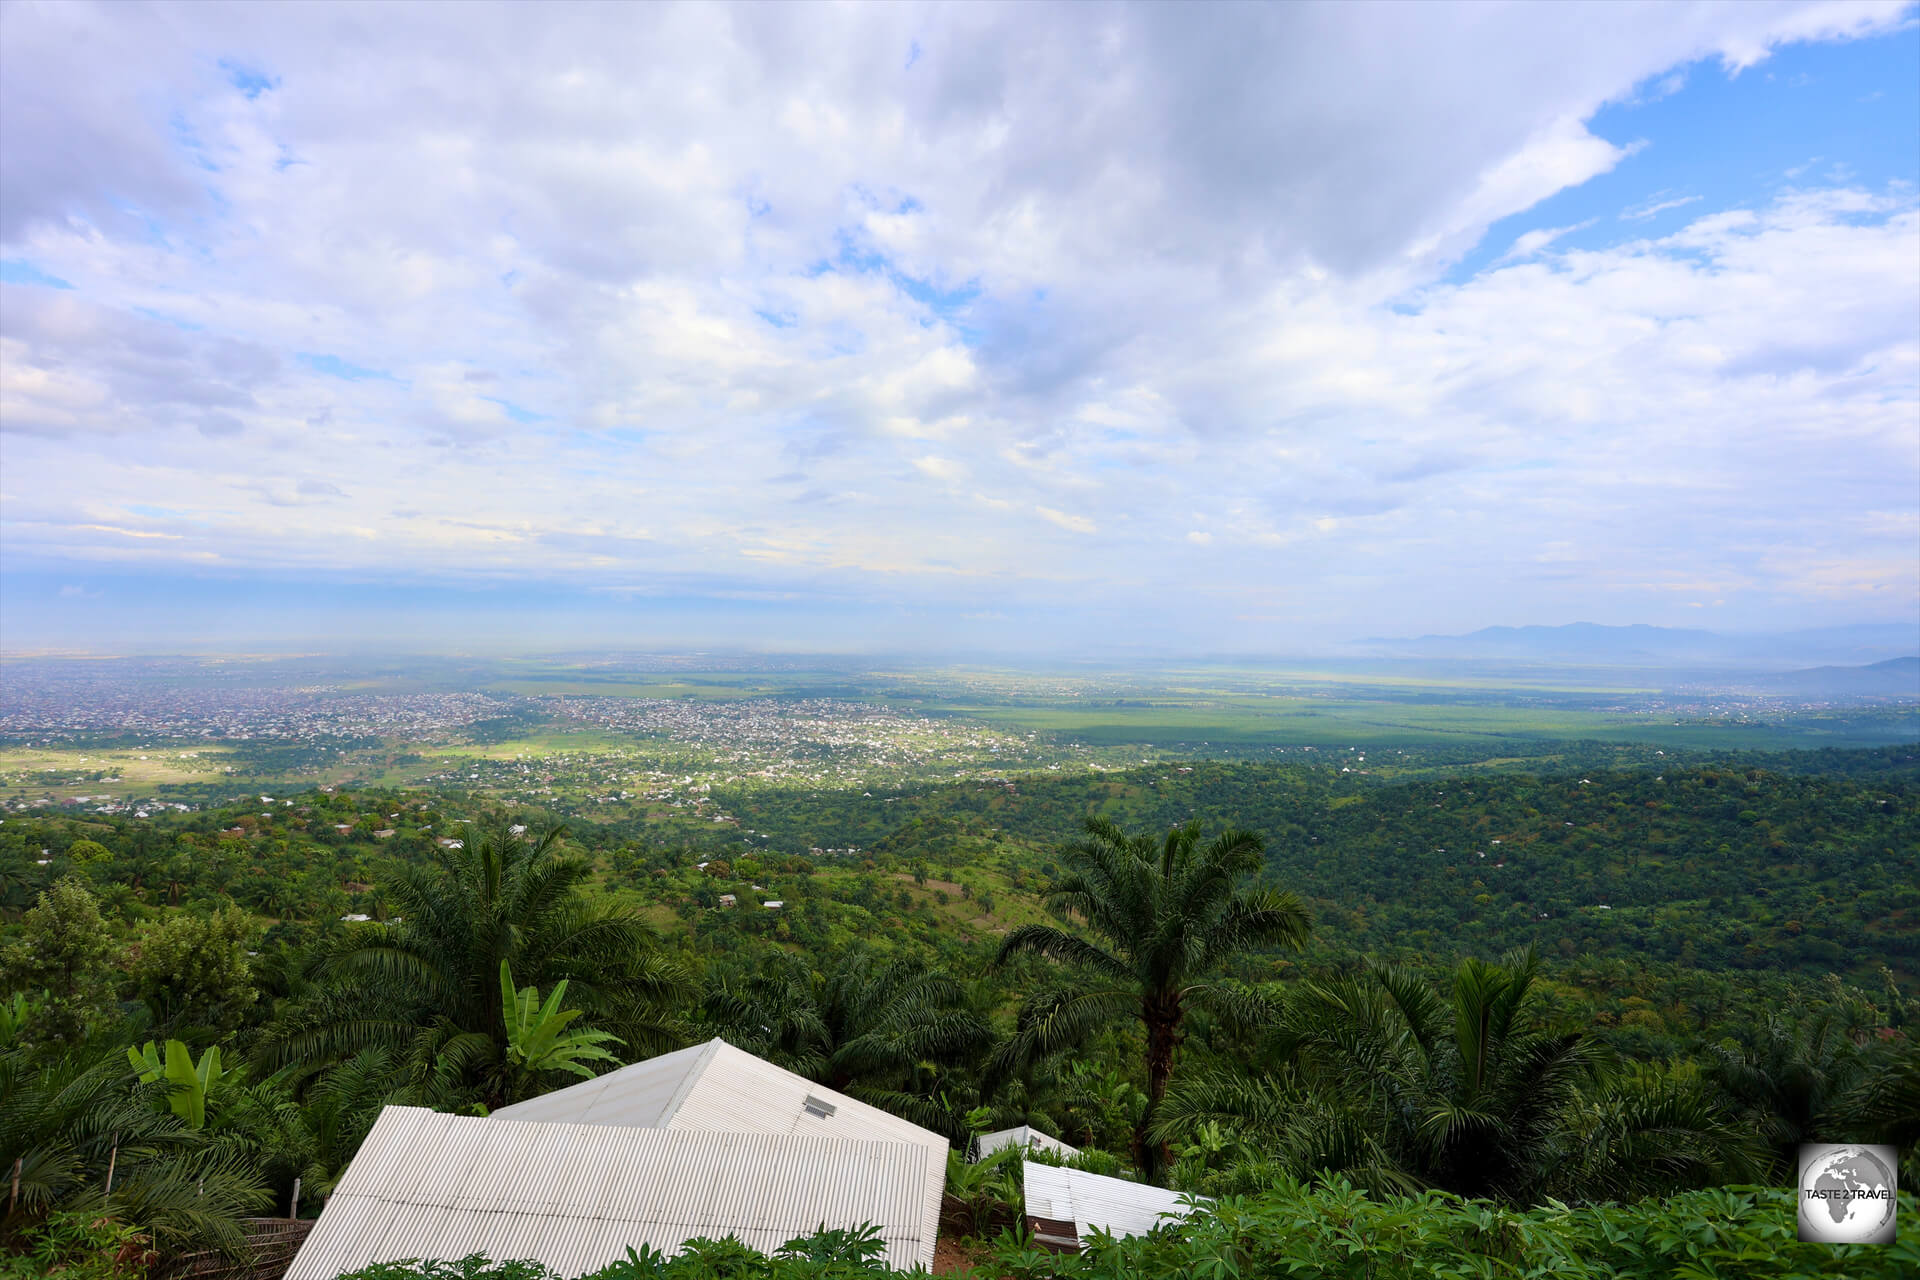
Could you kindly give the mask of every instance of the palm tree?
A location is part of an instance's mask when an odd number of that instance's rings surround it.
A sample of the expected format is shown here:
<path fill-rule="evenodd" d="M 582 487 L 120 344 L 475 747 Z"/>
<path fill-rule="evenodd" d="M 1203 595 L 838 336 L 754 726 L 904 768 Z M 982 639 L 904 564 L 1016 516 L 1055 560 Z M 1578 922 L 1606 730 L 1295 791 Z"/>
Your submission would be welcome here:
<path fill-rule="evenodd" d="M 1843 1009 L 1831 1006 L 1812 1011 L 1803 1007 L 1790 1013 L 1770 1013 L 1756 1041 L 1741 1047 L 1717 1046 L 1711 1064 L 1712 1077 L 1725 1095 L 1759 1130 L 1777 1169 L 1792 1169 L 1798 1145 L 1834 1135 L 1854 1122 L 1847 1106 L 1862 1077 L 1862 1054 L 1853 1037 L 1853 1024 Z"/>
<path fill-rule="evenodd" d="M 263 874 L 245 890 L 246 900 L 260 913 L 284 921 L 291 921 L 297 913 L 299 898 L 297 888 L 283 876 Z"/>
<path fill-rule="evenodd" d="M 369 1049 L 326 1071 L 312 1082 L 301 1101 L 291 1091 L 299 1076 L 293 1068 L 262 1081 L 222 1089 L 204 1134 L 211 1146 L 258 1173 L 271 1189 L 270 1203 L 285 1206 L 298 1179 L 305 1204 L 316 1207 L 328 1196 L 386 1105 L 403 1105 L 453 1109 L 462 1101 L 435 1088 L 441 1081 L 430 1081 L 427 1090 L 414 1089 L 405 1083 L 405 1063 L 389 1049 Z"/>
<path fill-rule="evenodd" d="M 1076 914 L 1100 941 L 1050 925 L 1028 924 L 1007 935 L 994 963 L 1028 951 L 1071 966 L 1096 980 L 1094 984 L 1046 993 L 1023 1009 L 1016 1035 L 996 1064 L 1005 1070 L 1075 1045 L 1097 1026 L 1135 1016 L 1144 1028 L 1148 1107 L 1135 1134 L 1137 1153 L 1150 1177 L 1158 1177 L 1167 1164 L 1166 1144 L 1150 1142 L 1147 1134 L 1171 1078 L 1188 1008 L 1196 1003 L 1232 1004 L 1237 992 L 1208 978 L 1233 958 L 1263 946 L 1300 946 L 1311 928 L 1307 913 L 1294 894 L 1264 888 L 1241 889 L 1241 880 L 1261 867 L 1262 840 L 1249 830 L 1230 829 L 1203 843 L 1198 821 L 1173 829 L 1162 840 L 1128 835 L 1107 819 L 1088 817 L 1085 838 L 1062 851 L 1069 869 L 1048 894 L 1050 905 Z"/>
<path fill-rule="evenodd" d="M 12 850 L 0 856 L 0 917 L 10 921 L 16 920 L 33 905 L 39 894 L 46 886 L 47 877 L 44 870 L 28 857 L 24 850 Z"/>
<path fill-rule="evenodd" d="M 1306 1078 L 1370 1111 L 1401 1166 L 1423 1183 L 1470 1196 L 1524 1195 L 1536 1170 L 1558 1153 L 1548 1149 L 1560 1129 L 1559 1118 L 1577 1099 L 1600 1059 L 1599 1045 L 1578 1031 L 1549 1029 L 1532 1016 L 1539 964 L 1531 951 L 1510 953 L 1497 965 L 1471 958 L 1460 965 L 1448 996 L 1403 967 L 1370 963 L 1359 980 L 1306 984 L 1290 1008 L 1280 1041 L 1302 1060 Z"/>
<path fill-rule="evenodd" d="M 267 1207 L 267 1194 L 257 1174 L 244 1162 L 209 1141 L 206 1134 L 188 1127 L 169 1111 L 170 1085 L 160 1081 L 130 1083 L 125 1045 L 108 1039 L 68 1049 L 56 1056 L 17 1050 L 0 1051 L 0 1162 L 18 1173 L 18 1198 L 0 1229 L 10 1235 L 52 1211 L 73 1210 L 115 1219 L 141 1229 L 160 1250 L 174 1252 L 193 1247 L 238 1248 L 243 1238 L 242 1219 Z"/>
<path fill-rule="evenodd" d="M 562 851 L 563 826 L 523 841 L 502 819 L 467 834 L 462 848 L 441 850 L 432 866 L 406 869 L 386 887 L 394 919 L 356 926 L 317 953 L 310 969 L 322 988 L 268 1035 L 268 1059 L 318 1069 L 366 1049 L 384 1046 L 409 1058 L 417 1081 L 443 1070 L 496 1105 L 503 1101 L 510 1036 L 500 985 L 501 964 L 539 988 L 567 980 L 571 999 L 595 1029 L 616 1037 L 641 1057 L 677 1046 L 680 1036 L 673 1010 L 692 990 L 685 972 L 661 954 L 650 929 L 630 911 L 590 901 L 581 891 L 591 875 L 589 862 Z"/>
<path fill-rule="evenodd" d="M 1629 1200 L 1731 1182 L 1755 1182 L 1765 1177 L 1767 1156 L 1754 1132 L 1724 1109 L 1707 1083 L 1689 1066 L 1679 1069 L 1657 1064 L 1636 1064 L 1604 1075 L 1567 1117 L 1560 1165 L 1545 1172 L 1544 1187 L 1562 1199 Z"/>
<path fill-rule="evenodd" d="M 1525 1204 L 1542 1194 L 1615 1195 L 1701 1185 L 1724 1172 L 1747 1175 L 1755 1166 L 1741 1132 L 1716 1109 L 1697 1081 L 1659 1071 L 1612 1075 L 1602 1046 L 1583 1032 L 1545 1025 L 1538 1011 L 1538 959 L 1522 949 L 1491 965 L 1472 958 L 1460 965 L 1447 994 L 1402 967 L 1372 963 L 1356 978 L 1302 984 L 1278 1019 L 1275 1054 L 1283 1069 L 1264 1080 L 1202 1079 L 1180 1090 L 1167 1102 L 1162 1133 L 1172 1136 L 1209 1121 L 1227 1120 L 1260 1137 L 1279 1164 L 1298 1176 L 1337 1171 L 1374 1190 L 1399 1191 L 1428 1187 Z"/>
<path fill-rule="evenodd" d="M 1920 1183 L 1920 1045 L 1904 1039 L 1884 1042 L 1890 1056 L 1858 1080 L 1849 1101 L 1850 1109 L 1871 1140 L 1892 1144 L 1904 1157 L 1899 1176 L 1912 1183 Z"/>
<path fill-rule="evenodd" d="M 1280 1173 L 1305 1180 L 1321 1173 L 1336 1173 L 1367 1193 L 1383 1196 L 1415 1194 L 1421 1189 L 1421 1181 L 1403 1168 L 1376 1121 L 1332 1092 L 1307 1088 L 1291 1063 L 1259 1075 L 1219 1069 L 1172 1086 L 1155 1119 L 1154 1136 L 1159 1141 L 1186 1140 L 1215 1125 L 1226 1127 L 1258 1155 L 1213 1172 L 1202 1183 L 1183 1187 L 1211 1194 L 1242 1194 L 1266 1190 Z"/>
<path fill-rule="evenodd" d="M 955 1137 L 963 1128 L 958 1108 L 944 1096 L 953 1070 L 971 1061 L 992 1040 L 988 1024 L 971 1006 L 964 985 L 909 958 L 886 959 L 857 948 L 836 955 L 826 970 L 816 970 L 800 957 L 780 952 L 744 981 L 716 986 L 705 999 L 706 1016 L 730 1042 L 819 1082 Z"/>

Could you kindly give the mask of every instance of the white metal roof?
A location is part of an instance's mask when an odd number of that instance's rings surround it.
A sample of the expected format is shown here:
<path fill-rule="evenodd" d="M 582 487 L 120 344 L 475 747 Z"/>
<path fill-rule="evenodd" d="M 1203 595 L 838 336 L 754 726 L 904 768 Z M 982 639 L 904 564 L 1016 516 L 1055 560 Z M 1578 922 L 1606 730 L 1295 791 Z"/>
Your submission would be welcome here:
<path fill-rule="evenodd" d="M 1073 1169 L 1059 1168 L 1029 1161 L 1022 1163 L 1027 1216 L 1075 1223 L 1076 1233 L 1083 1240 L 1097 1227 L 1117 1236 L 1145 1234 L 1168 1217 L 1185 1218 L 1192 1210 L 1182 1193 Z"/>
<path fill-rule="evenodd" d="M 700 1045 L 656 1057 L 493 1112 L 493 1118 L 691 1130 L 805 1134 L 867 1140 L 902 1141 L 935 1148 L 944 1156 L 949 1144 L 943 1136 L 806 1079 L 716 1038 Z M 806 1105 L 811 1098 L 831 1108 L 828 1115 Z"/>
<path fill-rule="evenodd" d="M 328 1280 L 373 1262 L 415 1258 L 454 1260 L 480 1251 L 496 1259 L 536 1259 L 564 1277 L 598 1269 L 644 1243 L 671 1253 L 688 1238 L 733 1236 L 765 1252 L 821 1226 L 849 1228 L 870 1222 L 879 1229 L 892 1267 L 932 1266 L 938 1201 L 929 1205 L 924 1188 L 944 1180 L 944 1161 L 926 1144 L 764 1134 L 671 1131 L 595 1124 L 526 1122 L 446 1115 L 414 1107 L 386 1107 L 287 1272 L 287 1280 Z"/>
<path fill-rule="evenodd" d="M 1079 1149 L 1026 1125 L 981 1135 L 974 1141 L 975 1160 L 984 1159 L 1003 1147 L 1015 1145 L 1050 1151 L 1065 1157 L 1070 1157 L 1079 1154 Z"/>
<path fill-rule="evenodd" d="M 492 1118 L 716 1132 L 806 1135 L 854 1140 L 904 1142 L 933 1151 L 935 1162 L 922 1190 L 926 1221 L 938 1223 L 948 1139 L 899 1117 L 828 1088 L 717 1039 L 650 1059 L 494 1112 Z"/>

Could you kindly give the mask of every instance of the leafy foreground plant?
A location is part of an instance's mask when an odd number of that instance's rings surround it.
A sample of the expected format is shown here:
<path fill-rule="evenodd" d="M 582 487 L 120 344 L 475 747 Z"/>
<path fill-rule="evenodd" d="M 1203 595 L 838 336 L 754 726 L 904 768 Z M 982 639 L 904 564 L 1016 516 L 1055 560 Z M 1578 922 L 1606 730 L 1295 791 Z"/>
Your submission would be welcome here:
<path fill-rule="evenodd" d="M 146 1237 L 136 1228 L 93 1213 L 57 1212 L 40 1222 L 16 1241 L 18 1252 L 0 1253 L 0 1280 L 33 1280 L 56 1275 L 62 1280 L 119 1280 L 144 1275 L 150 1254 Z"/>
<path fill-rule="evenodd" d="M 168 1040 L 163 1055 L 155 1041 L 149 1041 L 140 1049 L 127 1049 L 128 1062 L 142 1084 L 162 1080 L 175 1087 L 168 1099 L 168 1108 L 192 1130 L 205 1128 L 208 1097 L 230 1073 L 222 1069 L 220 1048 L 209 1047 L 196 1065 L 189 1047 L 179 1040 Z"/>
<path fill-rule="evenodd" d="M 1437 1280 L 1441 1277 L 1553 1276 L 1562 1280 L 1769 1280 L 1820 1277 L 1897 1280 L 1920 1270 L 1920 1212 L 1912 1195 L 1902 1194 L 1903 1234 L 1895 1244 L 1881 1247 L 1802 1244 L 1795 1239 L 1792 1192 L 1768 1188 L 1721 1188 L 1686 1193 L 1668 1200 L 1576 1209 L 1553 1203 L 1523 1212 L 1437 1192 L 1375 1201 L 1343 1181 L 1318 1192 L 1293 1183 L 1258 1196 L 1227 1199 L 1177 1226 L 1122 1241 L 1098 1235 L 1081 1255 L 1045 1254 L 1012 1232 L 1003 1233 L 980 1274 L 1010 1280 L 1136 1280 L 1171 1275 L 1210 1280 L 1312 1277 L 1321 1280 Z M 733 1241 L 693 1241 L 675 1258 L 643 1250 L 582 1280 L 820 1280 L 897 1275 L 878 1263 L 878 1242 L 868 1234 L 821 1232 L 765 1257 Z M 454 1263 L 398 1263 L 363 1269 L 342 1280 L 561 1280 L 535 1263 L 491 1263 L 477 1256 Z M 834 1247 L 833 1236 L 873 1240 L 871 1253 Z"/>
<path fill-rule="evenodd" d="M 886 1246 L 874 1226 L 866 1225 L 852 1229 L 820 1228 L 810 1235 L 790 1240 L 769 1256 L 750 1248 L 733 1238 L 688 1240 L 678 1255 L 669 1255 L 645 1246 L 627 1249 L 627 1257 L 589 1274 L 592 1280 L 825 1280 L 896 1275 L 881 1260 Z M 525 1260 L 494 1262 L 477 1253 L 453 1262 L 412 1260 L 373 1265 L 343 1276 L 340 1280 L 564 1280 L 539 1263 Z"/>
<path fill-rule="evenodd" d="M 1666 1277 L 1690 1280 L 1833 1276 L 1877 1280 L 1911 1275 L 1920 1260 L 1920 1238 L 1909 1211 L 1901 1241 L 1886 1247 L 1805 1245 L 1796 1240 L 1792 1192 L 1768 1188 L 1714 1188 L 1656 1201 L 1573 1209 L 1555 1202 L 1523 1212 L 1434 1190 L 1417 1197 L 1372 1200 L 1348 1184 L 1338 1183 L 1318 1193 L 1293 1185 L 1262 1196 L 1222 1200 L 1179 1233 L 1169 1230 L 1122 1241 L 1101 1240 L 1082 1257 L 1037 1275 L 1107 1277 L 1189 1274 L 1206 1278 L 1303 1276 L 1403 1280 L 1447 1276 L 1550 1276 L 1589 1280 Z"/>
<path fill-rule="evenodd" d="M 513 1074 L 508 1096 L 517 1099 L 533 1089 L 540 1072 L 563 1071 L 590 1079 L 596 1072 L 588 1063 L 603 1062 L 618 1065 L 619 1059 L 602 1045 L 621 1043 L 617 1037 L 605 1032 L 590 1030 L 567 1030 L 567 1024 L 580 1016 L 581 1011 L 560 1009 L 569 981 L 562 978 L 542 1005 L 537 987 L 515 988 L 508 960 L 500 962 L 500 984 L 507 1043 L 507 1060 Z"/>

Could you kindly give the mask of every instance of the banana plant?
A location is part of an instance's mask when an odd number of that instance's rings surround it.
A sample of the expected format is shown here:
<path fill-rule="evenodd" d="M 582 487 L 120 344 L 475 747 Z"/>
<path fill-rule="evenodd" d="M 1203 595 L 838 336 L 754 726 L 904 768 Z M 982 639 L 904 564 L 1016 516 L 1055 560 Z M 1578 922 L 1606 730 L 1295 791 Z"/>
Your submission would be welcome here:
<path fill-rule="evenodd" d="M 1020 1222 L 1024 1205 L 1023 1163 L 1029 1152 L 1024 1144 L 1008 1144 L 976 1162 L 968 1162 L 963 1151 L 948 1152 L 947 1177 L 942 1207 L 943 1227 L 960 1235 L 984 1237 L 997 1226 Z"/>
<path fill-rule="evenodd" d="M 594 1030 L 566 1030 L 568 1024 L 581 1015 L 581 1011 L 560 1009 L 569 982 L 561 980 L 542 1003 L 537 986 L 516 989 L 507 960 L 500 962 L 500 980 L 509 1064 L 525 1079 L 547 1071 L 566 1071 L 586 1078 L 595 1075 L 591 1062 L 617 1063 L 619 1059 L 602 1045 L 623 1043 L 610 1033 Z"/>
<path fill-rule="evenodd" d="M 0 1003 L 0 1048 L 13 1048 L 19 1039 L 26 1025 L 36 1010 L 36 1006 L 25 992 L 17 992 Z"/>
<path fill-rule="evenodd" d="M 168 1098 L 168 1108 L 191 1128 L 197 1130 L 205 1127 L 207 1101 L 221 1081 L 234 1076 L 234 1072 L 222 1070 L 220 1049 L 216 1046 L 208 1048 L 196 1064 L 188 1046 L 178 1039 L 166 1042 L 164 1061 L 156 1042 L 149 1041 L 139 1049 L 129 1048 L 126 1056 L 142 1084 L 163 1080 L 174 1087 Z"/>

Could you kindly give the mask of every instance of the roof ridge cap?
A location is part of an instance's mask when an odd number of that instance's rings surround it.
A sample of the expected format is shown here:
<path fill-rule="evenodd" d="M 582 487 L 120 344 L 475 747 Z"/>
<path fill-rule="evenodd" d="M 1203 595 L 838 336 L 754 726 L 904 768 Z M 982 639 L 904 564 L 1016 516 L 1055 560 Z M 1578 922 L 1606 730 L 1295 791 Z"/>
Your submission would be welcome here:
<path fill-rule="evenodd" d="M 694 1087 L 704 1075 L 718 1053 L 718 1047 L 727 1044 L 721 1037 L 717 1036 L 700 1046 L 692 1064 L 683 1074 L 663 1110 L 657 1127 L 664 1129 L 669 1128 Z"/>

